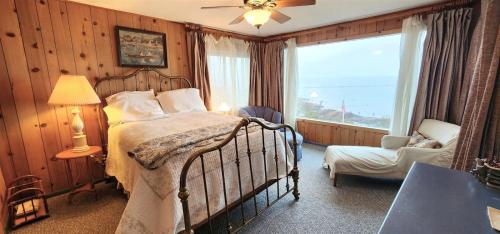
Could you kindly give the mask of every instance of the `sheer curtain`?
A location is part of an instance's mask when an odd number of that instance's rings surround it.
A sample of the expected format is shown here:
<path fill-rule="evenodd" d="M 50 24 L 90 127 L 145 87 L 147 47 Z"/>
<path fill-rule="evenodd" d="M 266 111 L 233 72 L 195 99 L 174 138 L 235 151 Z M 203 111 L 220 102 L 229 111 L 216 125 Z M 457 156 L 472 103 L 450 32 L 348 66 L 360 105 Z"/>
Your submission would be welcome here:
<path fill-rule="evenodd" d="M 210 80 L 211 98 L 213 110 L 228 112 L 233 114 L 237 113 L 238 109 L 248 105 L 249 96 L 250 60 L 248 50 L 248 45 L 245 41 L 226 37 L 221 37 L 217 40 L 211 35 L 206 35 L 205 40 L 208 68 Z"/>
<path fill-rule="evenodd" d="M 390 133 L 392 135 L 398 135 L 402 136 L 407 135 L 410 125 L 414 107 L 423 53 L 423 43 L 425 39 L 426 31 L 426 26 L 420 16 L 415 16 L 404 19 L 402 29 L 400 46 L 401 50 L 400 55 L 400 60 L 399 79 L 398 79 L 393 117 L 391 122 Z"/>
<path fill-rule="evenodd" d="M 297 103 L 298 77 L 298 62 L 296 40 L 294 37 L 286 41 L 287 48 L 285 49 L 284 60 L 285 58 L 284 67 L 284 123 L 289 125 L 295 128 L 296 120 Z"/>

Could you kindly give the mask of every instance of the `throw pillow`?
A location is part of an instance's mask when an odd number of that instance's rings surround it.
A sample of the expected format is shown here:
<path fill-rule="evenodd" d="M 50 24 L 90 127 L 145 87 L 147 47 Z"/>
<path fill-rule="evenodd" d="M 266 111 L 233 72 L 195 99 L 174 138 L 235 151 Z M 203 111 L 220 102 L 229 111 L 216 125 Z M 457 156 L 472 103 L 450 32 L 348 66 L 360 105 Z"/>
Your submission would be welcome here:
<path fill-rule="evenodd" d="M 420 142 L 426 139 L 425 138 L 425 137 L 417 132 L 418 131 L 414 131 L 407 144 L 407 147 L 413 147 Z"/>
<path fill-rule="evenodd" d="M 441 147 L 440 143 L 436 140 L 428 138 L 429 139 L 425 139 L 414 145 L 413 146 L 413 147 L 424 148 L 441 148 Z"/>

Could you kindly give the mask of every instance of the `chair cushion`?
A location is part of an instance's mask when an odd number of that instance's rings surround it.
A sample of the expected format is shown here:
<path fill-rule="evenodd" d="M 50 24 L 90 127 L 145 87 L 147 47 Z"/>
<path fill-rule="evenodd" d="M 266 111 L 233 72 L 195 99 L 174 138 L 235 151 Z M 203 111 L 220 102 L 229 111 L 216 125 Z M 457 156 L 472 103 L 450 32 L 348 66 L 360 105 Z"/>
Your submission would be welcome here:
<path fill-rule="evenodd" d="M 424 119 L 418 129 L 418 132 L 428 138 L 436 139 L 442 146 L 447 146 L 451 142 L 455 140 L 458 136 L 460 131 L 460 126 L 454 124 L 443 122 L 438 120 L 430 119 Z"/>
<path fill-rule="evenodd" d="M 399 169 L 397 163 L 397 150 L 393 149 L 386 149 L 377 147 L 357 146 L 339 146 L 336 145 L 327 147 L 324 158 L 325 164 L 331 169 L 330 174 L 331 178 L 334 178 L 335 173 L 341 173 L 359 175 L 368 175 L 395 178 L 400 178 L 404 176 Z"/>
<path fill-rule="evenodd" d="M 298 145 L 302 145 L 303 143 L 303 137 L 300 133 L 296 132 L 296 140 Z M 291 143 L 293 138 L 292 135 L 291 131 L 287 130 L 286 133 L 286 138 L 289 143 Z"/>
<path fill-rule="evenodd" d="M 297 157 L 299 161 L 302 159 L 302 152 L 303 136 L 297 132 L 296 132 L 297 150 Z M 291 149 L 293 150 L 293 146 L 292 141 L 293 139 L 291 131 L 287 130 L 286 135 L 286 139 Z M 281 131 L 280 133 L 282 136 L 283 138 L 284 132 Z"/>

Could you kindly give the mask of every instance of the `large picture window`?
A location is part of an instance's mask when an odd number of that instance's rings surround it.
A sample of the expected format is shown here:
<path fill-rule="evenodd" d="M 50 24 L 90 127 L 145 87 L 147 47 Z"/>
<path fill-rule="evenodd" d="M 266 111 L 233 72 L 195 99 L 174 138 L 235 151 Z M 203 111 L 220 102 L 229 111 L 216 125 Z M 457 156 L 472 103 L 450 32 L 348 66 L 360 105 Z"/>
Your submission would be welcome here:
<path fill-rule="evenodd" d="M 308 118 L 369 127 L 388 129 L 390 124 L 393 109 L 399 66 L 400 34 L 389 35 L 309 46 L 298 47 L 299 85 L 297 105 L 297 117 Z"/>

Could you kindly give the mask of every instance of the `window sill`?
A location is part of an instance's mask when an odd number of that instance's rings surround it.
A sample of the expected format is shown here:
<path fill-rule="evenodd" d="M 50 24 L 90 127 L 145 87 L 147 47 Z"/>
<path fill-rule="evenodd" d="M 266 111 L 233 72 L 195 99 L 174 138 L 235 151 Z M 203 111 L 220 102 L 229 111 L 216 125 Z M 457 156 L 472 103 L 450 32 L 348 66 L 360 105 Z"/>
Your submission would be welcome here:
<path fill-rule="evenodd" d="M 341 123 L 329 121 L 314 119 L 302 117 L 297 117 L 296 120 L 298 122 L 311 122 L 323 125 L 333 126 L 337 126 L 343 128 L 348 128 L 360 130 L 365 130 L 378 133 L 387 134 L 389 133 L 387 129 L 378 128 L 362 126 L 349 124 L 345 123 Z"/>

